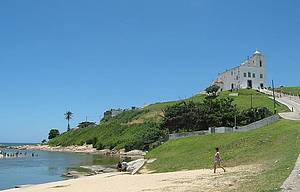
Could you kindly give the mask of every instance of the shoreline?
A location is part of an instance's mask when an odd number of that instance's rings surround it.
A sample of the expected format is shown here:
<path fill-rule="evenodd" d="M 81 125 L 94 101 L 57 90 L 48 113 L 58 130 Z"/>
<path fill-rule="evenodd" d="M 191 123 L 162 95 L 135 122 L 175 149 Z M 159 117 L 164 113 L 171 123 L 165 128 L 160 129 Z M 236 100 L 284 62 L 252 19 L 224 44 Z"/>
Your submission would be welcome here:
<path fill-rule="evenodd" d="M 111 150 L 103 150 L 99 151 L 93 148 L 92 145 L 76 146 L 61 147 L 61 146 L 56 147 L 52 147 L 47 145 L 24 145 L 22 146 L 11 146 L 3 148 L 3 146 L 0 150 L 14 150 L 13 152 L 17 152 L 21 152 L 21 154 L 26 151 L 47 151 L 52 152 L 73 153 L 94 154 L 99 154 L 99 155 L 115 157 L 119 156 L 120 157 L 125 154 L 126 157 L 131 157 L 129 162 L 127 162 L 128 167 L 126 172 L 121 173 L 134 174 L 138 170 L 148 161 L 144 158 L 145 152 L 139 151 L 138 150 L 130 151 L 126 153 L 121 150 L 111 152 Z M 106 166 L 96 164 L 92 165 L 82 165 L 77 168 L 84 169 L 84 171 L 80 170 L 79 171 L 75 169 L 66 170 L 66 172 L 61 175 L 61 178 L 65 178 L 66 180 L 70 180 L 89 177 L 98 175 L 109 174 L 107 173 L 114 174 L 119 174 L 118 169 L 111 166 Z M 10 189 L 18 188 L 22 188 L 30 186 L 40 185 L 42 184 L 32 184 L 28 183 L 24 185 L 12 185 Z M 4 157 L 7 158 L 21 158 L 21 156 L 15 156 L 13 157 Z M 60 182 L 65 180 L 59 180 L 55 182 Z M 9 190 L 7 189 L 1 189 L 4 190 Z M 13 151 L 9 151 L 7 152 L 11 152 Z M 134 156 L 131 155 L 134 154 Z"/>

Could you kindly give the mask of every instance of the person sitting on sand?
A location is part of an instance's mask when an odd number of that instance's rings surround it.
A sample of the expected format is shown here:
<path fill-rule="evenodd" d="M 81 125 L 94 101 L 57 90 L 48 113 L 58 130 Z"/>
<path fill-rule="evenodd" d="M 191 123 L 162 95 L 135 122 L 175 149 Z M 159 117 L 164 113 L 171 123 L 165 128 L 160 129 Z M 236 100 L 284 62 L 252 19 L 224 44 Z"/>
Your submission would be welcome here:
<path fill-rule="evenodd" d="M 128 166 L 127 161 L 126 163 L 124 159 L 121 164 L 122 166 L 121 171 L 126 171 Z"/>
<path fill-rule="evenodd" d="M 120 161 L 119 161 L 117 165 L 118 172 L 119 170 L 121 173 L 122 169 L 122 165 Z"/>
<path fill-rule="evenodd" d="M 218 166 L 224 170 L 225 173 L 225 169 L 221 164 L 221 160 L 222 162 L 220 152 L 219 153 L 219 148 L 218 147 L 214 148 L 216 149 L 216 152 L 214 156 L 214 173 L 216 173 L 217 166 Z"/>

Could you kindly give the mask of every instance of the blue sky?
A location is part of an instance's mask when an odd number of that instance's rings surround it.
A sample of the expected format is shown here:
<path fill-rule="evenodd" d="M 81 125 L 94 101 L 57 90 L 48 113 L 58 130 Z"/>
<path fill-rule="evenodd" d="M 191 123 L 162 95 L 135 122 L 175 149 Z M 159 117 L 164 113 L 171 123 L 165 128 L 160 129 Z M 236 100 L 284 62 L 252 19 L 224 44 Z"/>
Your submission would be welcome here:
<path fill-rule="evenodd" d="M 81 0 L 36 0 L 0 1 L 0 106 L 1 126 L 0 142 L 39 142 L 46 137 L 50 128 L 57 128 L 62 131 L 67 128 L 63 115 L 67 108 L 74 112 L 74 118 L 71 123 L 73 127 L 87 116 L 90 121 L 97 121 L 105 110 L 111 108 L 137 106 L 160 101 L 173 100 L 190 96 L 207 87 L 219 72 L 239 64 L 257 48 L 266 56 L 267 76 L 269 82 L 273 79 L 277 85 L 299 86 L 300 14 L 300 2 L 291 0 L 286 1 L 260 0 L 247 1 L 233 0 L 224 1 L 208 0 L 204 1 L 196 0 L 154 0 L 150 1 L 142 0 L 125 1 L 121 0 L 103 1 Z"/>

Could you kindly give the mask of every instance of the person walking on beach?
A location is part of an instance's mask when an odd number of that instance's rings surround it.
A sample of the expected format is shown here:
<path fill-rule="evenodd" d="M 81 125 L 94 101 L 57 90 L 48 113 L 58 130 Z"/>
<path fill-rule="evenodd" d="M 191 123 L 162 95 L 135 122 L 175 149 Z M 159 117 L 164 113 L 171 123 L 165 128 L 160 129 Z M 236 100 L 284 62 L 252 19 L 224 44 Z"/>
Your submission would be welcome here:
<path fill-rule="evenodd" d="M 214 156 L 214 173 L 216 173 L 217 166 L 218 166 L 224 170 L 225 173 L 225 169 L 221 164 L 221 160 L 222 162 L 221 156 L 219 150 L 219 148 L 218 147 L 214 148 L 216 149 L 216 152 Z"/>

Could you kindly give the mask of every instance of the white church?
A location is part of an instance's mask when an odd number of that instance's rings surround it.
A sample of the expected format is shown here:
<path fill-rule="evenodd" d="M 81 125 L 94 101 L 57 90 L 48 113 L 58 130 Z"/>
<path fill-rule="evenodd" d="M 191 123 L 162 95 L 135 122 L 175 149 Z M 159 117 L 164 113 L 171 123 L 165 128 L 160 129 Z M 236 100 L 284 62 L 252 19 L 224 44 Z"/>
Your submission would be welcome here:
<path fill-rule="evenodd" d="M 222 90 L 231 90 L 244 88 L 257 89 L 265 88 L 266 86 L 265 67 L 265 63 L 264 56 L 257 50 L 253 53 L 254 54 L 247 59 L 243 62 L 243 63 L 236 67 L 225 71 L 226 72 L 220 73 L 219 72 L 218 78 L 212 83 L 220 86 L 221 91 Z"/>

